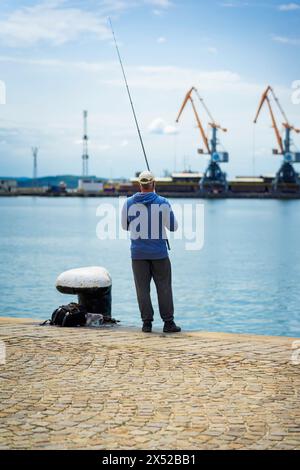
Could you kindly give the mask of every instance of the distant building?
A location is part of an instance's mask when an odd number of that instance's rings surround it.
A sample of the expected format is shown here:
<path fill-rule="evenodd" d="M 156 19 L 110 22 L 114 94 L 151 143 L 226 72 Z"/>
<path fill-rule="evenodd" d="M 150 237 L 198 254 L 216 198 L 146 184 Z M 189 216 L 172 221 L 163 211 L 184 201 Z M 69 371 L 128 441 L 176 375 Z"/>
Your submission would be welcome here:
<path fill-rule="evenodd" d="M 78 191 L 80 192 L 91 193 L 95 193 L 102 192 L 103 190 L 103 183 L 102 181 L 95 178 L 83 178 L 78 180 Z"/>
<path fill-rule="evenodd" d="M 199 190 L 199 184 L 203 174 L 198 172 L 186 171 L 185 172 L 173 173 L 169 176 L 159 177 L 155 177 L 155 183 L 157 191 L 161 194 L 165 194 L 170 195 L 177 193 L 177 194 L 192 193 L 197 193 Z M 135 177 L 130 179 L 131 186 L 124 184 L 120 185 L 119 188 L 120 193 L 125 194 L 130 194 L 139 191 L 138 177 L 136 176 L 140 173 L 136 173 Z"/>
<path fill-rule="evenodd" d="M 18 185 L 17 181 L 12 179 L 3 179 L 1 180 L 0 181 L 0 191 L 5 192 L 11 192 L 15 191 Z"/>

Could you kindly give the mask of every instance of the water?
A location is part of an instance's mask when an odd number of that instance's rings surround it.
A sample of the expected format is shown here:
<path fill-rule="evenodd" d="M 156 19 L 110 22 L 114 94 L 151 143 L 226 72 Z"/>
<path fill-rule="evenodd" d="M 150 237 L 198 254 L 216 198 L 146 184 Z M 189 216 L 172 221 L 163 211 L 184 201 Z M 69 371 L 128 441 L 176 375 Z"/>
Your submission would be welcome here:
<path fill-rule="evenodd" d="M 300 276 L 300 256 L 299 245 L 300 223 L 300 201 L 254 200 L 205 200 L 205 244 L 201 251 L 185 251 L 183 241 L 172 241 L 171 257 L 173 269 L 173 285 L 177 319 L 184 329 L 264 334 L 273 335 L 300 336 L 299 288 Z M 0 282 L 1 316 L 48 318 L 56 307 L 76 298 L 56 292 L 54 285 L 57 275 L 67 269 L 89 265 L 103 265 L 110 271 L 113 281 L 113 315 L 125 325 L 140 325 L 129 256 L 129 242 L 125 240 L 111 241 L 99 241 L 96 236 L 96 208 L 99 203 L 108 202 L 117 206 L 117 199 L 47 198 L 32 198 L 28 197 L 10 198 L 0 197 L 0 257 L 1 263 Z M 156 326 L 162 326 L 156 308 Z M 196 204 L 190 200 L 183 200 L 179 203 L 187 202 Z"/>

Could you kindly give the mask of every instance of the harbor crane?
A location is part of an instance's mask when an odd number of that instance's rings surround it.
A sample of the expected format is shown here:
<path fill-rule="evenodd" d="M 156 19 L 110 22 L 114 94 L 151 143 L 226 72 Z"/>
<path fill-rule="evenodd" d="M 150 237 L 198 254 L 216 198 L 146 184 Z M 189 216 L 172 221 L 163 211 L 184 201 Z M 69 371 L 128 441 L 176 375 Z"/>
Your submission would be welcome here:
<path fill-rule="evenodd" d="M 299 176 L 295 170 L 293 164 L 294 163 L 300 162 L 300 152 L 295 152 L 291 150 L 292 144 L 291 133 L 293 131 L 299 134 L 300 130 L 290 124 L 286 115 L 272 87 L 268 86 L 262 95 L 254 121 L 256 124 L 262 108 L 266 101 L 270 113 L 272 124 L 275 134 L 278 146 L 278 148 L 273 149 L 273 155 L 283 155 L 283 161 L 274 179 L 273 184 L 274 189 L 277 190 L 279 184 L 285 183 L 300 184 Z M 274 99 L 281 114 L 284 120 L 283 124 L 282 124 L 285 131 L 285 135 L 284 140 L 281 136 L 275 117 L 271 102 L 271 97 Z"/>
<path fill-rule="evenodd" d="M 197 126 L 200 132 L 200 137 L 204 144 L 205 149 L 198 149 L 198 153 L 210 155 L 210 161 L 208 166 L 200 183 L 200 189 L 227 190 L 227 185 L 226 174 L 221 169 L 219 163 L 227 163 L 229 160 L 229 156 L 228 152 L 220 152 L 218 149 L 219 142 L 217 138 L 217 132 L 220 130 L 227 133 L 227 129 L 223 128 L 215 121 L 205 103 L 195 87 L 192 87 L 187 93 L 184 99 L 176 120 L 177 124 L 188 101 L 190 102 L 196 119 Z M 199 100 L 207 114 L 210 120 L 209 125 L 212 131 L 211 139 L 209 139 L 205 132 L 197 111 L 192 94 L 195 94 Z"/>

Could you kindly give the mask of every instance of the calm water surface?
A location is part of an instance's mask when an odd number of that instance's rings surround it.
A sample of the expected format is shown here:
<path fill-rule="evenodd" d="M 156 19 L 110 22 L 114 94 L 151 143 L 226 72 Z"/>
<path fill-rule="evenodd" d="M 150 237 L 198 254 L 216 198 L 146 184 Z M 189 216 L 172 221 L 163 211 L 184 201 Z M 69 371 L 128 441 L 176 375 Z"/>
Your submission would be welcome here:
<path fill-rule="evenodd" d="M 300 336 L 299 286 L 300 282 L 300 201 L 228 200 L 205 201 L 205 242 L 202 251 L 185 251 L 183 241 L 173 240 L 170 255 L 173 267 L 173 285 L 177 319 L 184 329 L 251 333 L 274 335 Z M 0 197 L 0 258 L 1 262 L 0 281 L 0 312 L 1 316 L 48 318 L 56 307 L 77 298 L 57 293 L 54 286 L 57 275 L 66 269 L 90 265 L 102 265 L 110 271 L 113 281 L 113 315 L 125 325 L 139 325 L 140 321 L 137 307 L 129 256 L 129 244 L 128 240 L 102 241 L 96 238 L 96 209 L 99 203 L 111 203 L 118 206 L 118 199 L 46 198 L 8 198 Z M 156 308 L 156 326 L 162 325 Z M 191 203 L 191 199 L 176 202 Z M 157 303 L 153 294 L 155 308 Z"/>

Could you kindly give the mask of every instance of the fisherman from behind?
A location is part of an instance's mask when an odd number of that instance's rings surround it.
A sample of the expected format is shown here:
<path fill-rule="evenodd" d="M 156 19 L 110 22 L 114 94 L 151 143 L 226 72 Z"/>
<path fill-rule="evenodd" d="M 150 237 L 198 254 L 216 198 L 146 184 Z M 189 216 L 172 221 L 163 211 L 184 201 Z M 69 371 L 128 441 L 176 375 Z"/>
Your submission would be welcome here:
<path fill-rule="evenodd" d="M 176 231 L 178 227 L 177 222 L 170 204 L 167 199 L 156 194 L 155 189 L 155 177 L 150 171 L 143 171 L 139 176 L 140 191 L 127 199 L 122 210 L 122 229 L 130 231 L 132 267 L 139 308 L 143 323 L 142 332 L 151 333 L 154 313 L 150 295 L 150 285 L 153 278 L 156 288 L 160 315 L 164 323 L 163 332 L 168 333 L 180 332 L 181 328 L 174 323 L 174 310 L 171 279 L 171 263 L 168 255 L 166 229 L 170 231 Z"/>

